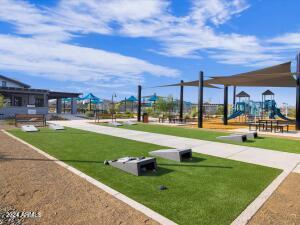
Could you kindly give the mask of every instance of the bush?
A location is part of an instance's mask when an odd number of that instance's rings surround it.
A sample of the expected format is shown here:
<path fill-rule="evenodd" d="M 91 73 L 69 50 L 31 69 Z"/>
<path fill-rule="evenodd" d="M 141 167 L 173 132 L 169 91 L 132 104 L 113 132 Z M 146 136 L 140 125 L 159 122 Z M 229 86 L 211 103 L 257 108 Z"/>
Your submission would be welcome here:
<path fill-rule="evenodd" d="M 86 111 L 85 114 L 86 117 L 94 117 L 94 111 Z"/>

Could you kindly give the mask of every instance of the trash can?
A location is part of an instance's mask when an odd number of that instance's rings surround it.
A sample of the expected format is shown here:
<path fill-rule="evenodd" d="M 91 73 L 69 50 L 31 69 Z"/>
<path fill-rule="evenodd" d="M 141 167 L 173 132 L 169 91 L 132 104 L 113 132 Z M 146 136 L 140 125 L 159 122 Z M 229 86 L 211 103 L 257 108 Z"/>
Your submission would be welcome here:
<path fill-rule="evenodd" d="M 148 123 L 148 114 L 147 113 L 143 113 L 142 118 L 143 123 Z"/>

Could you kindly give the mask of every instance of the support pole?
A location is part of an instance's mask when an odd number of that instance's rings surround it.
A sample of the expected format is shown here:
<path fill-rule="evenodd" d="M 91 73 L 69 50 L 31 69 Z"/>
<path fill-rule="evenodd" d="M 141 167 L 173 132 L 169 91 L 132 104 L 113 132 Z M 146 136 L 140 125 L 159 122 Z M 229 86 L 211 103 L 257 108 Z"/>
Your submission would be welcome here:
<path fill-rule="evenodd" d="M 297 71 L 296 69 L 297 73 L 296 78 L 297 78 L 296 83 L 296 130 L 300 131 L 300 53 L 298 53 L 297 58 Z"/>
<path fill-rule="evenodd" d="M 184 88 L 183 84 L 184 82 L 185 81 L 181 80 L 180 93 L 180 107 L 179 118 L 182 123 L 183 120 L 183 96 Z"/>
<path fill-rule="evenodd" d="M 198 92 L 198 128 L 202 128 L 203 126 L 203 78 L 204 74 L 203 76 L 203 71 L 200 71 L 199 77 Z"/>
<path fill-rule="evenodd" d="M 138 104 L 137 117 L 137 121 L 140 122 L 141 120 L 141 98 L 142 86 L 140 85 L 138 85 Z"/>
<path fill-rule="evenodd" d="M 233 109 L 235 107 L 236 101 L 236 86 L 233 86 Z"/>
<path fill-rule="evenodd" d="M 127 98 L 125 96 L 125 108 L 124 112 L 126 113 L 127 107 Z"/>
<path fill-rule="evenodd" d="M 224 113 L 223 117 L 224 125 L 227 125 L 228 123 L 228 86 L 224 86 L 224 103 L 223 107 L 224 109 Z"/>

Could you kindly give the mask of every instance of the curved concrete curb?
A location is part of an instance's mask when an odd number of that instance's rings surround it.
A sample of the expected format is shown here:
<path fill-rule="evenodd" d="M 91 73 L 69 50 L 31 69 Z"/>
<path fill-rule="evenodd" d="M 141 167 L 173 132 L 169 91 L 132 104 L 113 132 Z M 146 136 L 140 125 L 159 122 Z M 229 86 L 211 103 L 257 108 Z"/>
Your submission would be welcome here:
<path fill-rule="evenodd" d="M 166 225 L 177 225 L 176 223 L 161 215 L 147 207 L 141 204 L 121 193 L 100 182 L 76 169 L 48 154 L 32 145 L 17 137 L 9 133 L 4 130 L 2 130 L 2 132 L 29 147 L 51 160 L 52 160 L 59 165 L 67 169 L 73 173 L 79 176 L 87 181 L 92 184 L 118 199 L 127 204 L 133 208 L 141 212 L 150 218 L 158 222 L 159 223 Z"/>

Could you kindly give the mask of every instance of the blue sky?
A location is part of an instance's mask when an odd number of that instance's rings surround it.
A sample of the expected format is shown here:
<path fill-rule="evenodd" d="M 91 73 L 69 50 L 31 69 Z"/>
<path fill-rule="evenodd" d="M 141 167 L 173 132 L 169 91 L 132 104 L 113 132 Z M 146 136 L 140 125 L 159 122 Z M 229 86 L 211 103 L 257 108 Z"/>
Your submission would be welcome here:
<path fill-rule="evenodd" d="M 45 1 L 0 0 L 0 73 L 20 80 L 37 88 L 86 93 L 91 92 L 102 98 L 108 98 L 116 92 L 119 100 L 136 93 L 137 85 L 140 84 L 144 87 L 150 87 L 177 82 L 182 79 L 186 81 L 197 79 L 199 71 L 203 69 L 205 76 L 228 75 L 243 72 L 292 60 L 294 64 L 296 55 L 300 48 L 300 24 L 298 20 L 298 11 L 300 4 L 299 0 L 278 0 L 274 1 L 264 0 L 164 0 L 111 0 Z M 275 97 L 279 104 L 285 102 L 295 105 L 295 88 L 269 88 L 276 93 Z M 160 95 L 179 95 L 179 88 L 144 88 L 143 94 L 148 95 L 155 92 Z M 205 100 L 217 103 L 223 102 L 222 90 L 205 89 Z M 260 100 L 260 94 L 268 88 L 238 88 L 238 91 L 245 90 L 250 94 L 253 100 Z M 185 100 L 197 102 L 196 88 L 185 88 Z"/>

